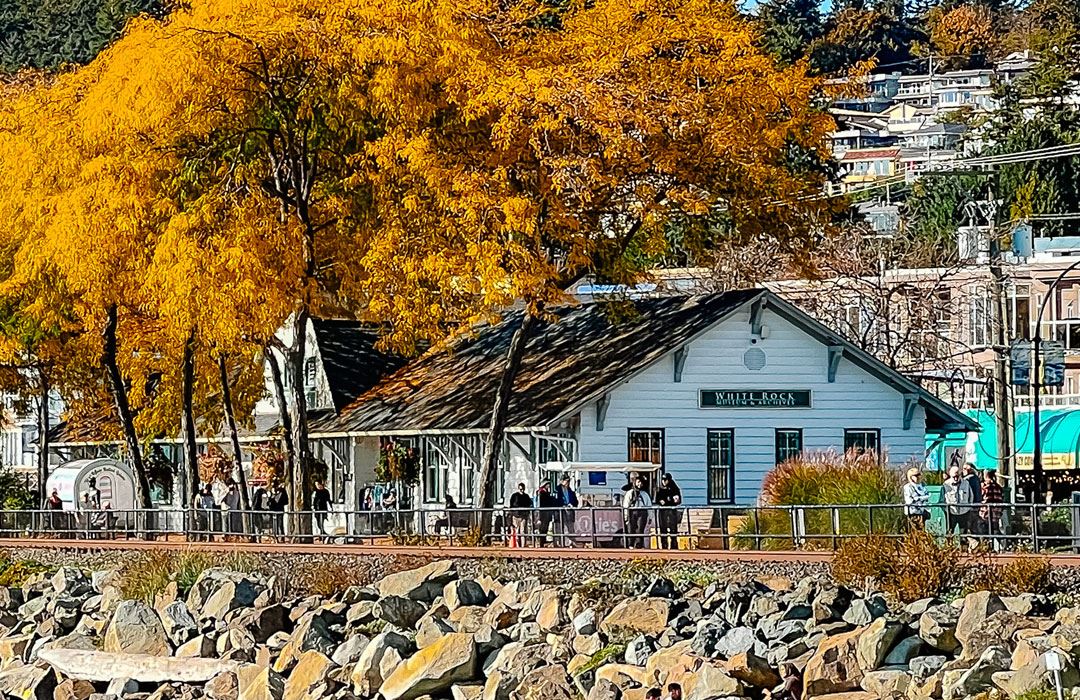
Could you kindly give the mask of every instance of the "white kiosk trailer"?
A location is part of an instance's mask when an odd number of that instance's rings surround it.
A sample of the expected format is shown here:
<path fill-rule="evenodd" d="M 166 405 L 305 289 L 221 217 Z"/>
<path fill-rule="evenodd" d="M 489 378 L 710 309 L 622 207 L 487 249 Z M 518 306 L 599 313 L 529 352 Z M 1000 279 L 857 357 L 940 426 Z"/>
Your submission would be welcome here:
<path fill-rule="evenodd" d="M 135 479 L 129 467 L 121 461 L 107 458 L 69 461 L 53 470 L 46 483 L 46 495 L 56 491 L 62 502 L 63 513 L 47 515 L 52 518 L 48 526 L 53 529 L 71 531 L 77 530 L 82 534 L 95 536 L 114 529 L 126 530 L 136 526 L 136 519 L 133 512 L 137 507 L 135 499 Z M 100 502 L 91 503 L 88 497 L 91 492 L 92 480 Z"/>
<path fill-rule="evenodd" d="M 551 474 L 565 474 L 570 476 L 572 486 L 578 495 L 579 507 L 574 513 L 574 539 L 581 543 L 587 543 L 599 547 L 621 547 L 625 527 L 625 516 L 622 506 L 622 500 L 632 478 L 639 475 L 647 479 L 650 498 L 654 495 L 656 484 L 656 474 L 662 466 L 649 462 L 546 462 L 545 471 Z"/>

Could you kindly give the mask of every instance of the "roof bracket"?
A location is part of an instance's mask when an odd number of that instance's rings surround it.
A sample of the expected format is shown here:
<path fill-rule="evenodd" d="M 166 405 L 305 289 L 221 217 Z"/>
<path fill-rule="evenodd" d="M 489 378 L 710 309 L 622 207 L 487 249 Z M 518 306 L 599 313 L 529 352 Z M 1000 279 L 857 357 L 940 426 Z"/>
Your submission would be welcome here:
<path fill-rule="evenodd" d="M 766 304 L 767 296 L 762 294 L 751 303 L 750 314 L 751 336 L 760 336 L 762 328 L 762 317 Z"/>
<path fill-rule="evenodd" d="M 682 376 L 684 367 L 688 352 L 688 345 L 684 345 L 675 351 L 673 358 L 674 360 L 674 382 L 679 384 L 682 380 Z"/>
<path fill-rule="evenodd" d="M 843 346 L 837 345 L 830 345 L 828 348 L 828 383 L 835 383 L 837 371 L 844 352 Z"/>
<path fill-rule="evenodd" d="M 596 432 L 603 432 L 607 412 L 610 401 L 610 394 L 605 393 L 596 403 Z"/>
<path fill-rule="evenodd" d="M 903 430 L 910 430 L 912 425 L 915 411 L 919 403 L 919 395 L 907 393 L 903 397 Z"/>

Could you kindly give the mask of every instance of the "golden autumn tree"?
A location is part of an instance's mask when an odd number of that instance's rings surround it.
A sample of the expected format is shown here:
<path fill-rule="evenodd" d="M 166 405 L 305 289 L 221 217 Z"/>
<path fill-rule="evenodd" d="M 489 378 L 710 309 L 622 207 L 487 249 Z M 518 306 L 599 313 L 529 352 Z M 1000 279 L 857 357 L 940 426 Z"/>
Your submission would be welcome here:
<path fill-rule="evenodd" d="M 375 195 L 402 202 L 380 202 L 379 212 L 394 211 L 365 260 L 365 269 L 383 271 L 378 280 L 362 280 L 361 288 L 399 283 L 395 294 L 373 294 L 369 305 L 388 315 L 424 316 L 434 297 L 465 289 L 493 300 L 499 293 L 526 300 L 530 308 L 511 343 L 484 450 L 480 507 L 491 508 L 508 401 L 527 334 L 544 305 L 561 299 L 566 285 L 586 274 L 621 283 L 640 278 L 651 255 L 668 249 L 673 224 L 686 234 L 682 243 L 703 257 L 721 244 L 765 246 L 806 253 L 827 224 L 829 206 L 817 197 L 824 178 L 814 166 L 825 158 L 823 145 L 832 121 L 814 105 L 822 84 L 807 76 L 804 64 L 782 70 L 757 46 L 757 37 L 732 4 L 697 0 L 615 0 L 553 8 L 547 3 L 519 2 L 506 5 L 477 0 L 435 7 L 437 26 L 453 28 L 435 33 L 440 66 L 447 66 L 436 91 L 425 85 L 415 108 L 390 115 L 384 135 L 368 147 L 377 162 Z M 491 266 L 467 278 L 442 269 L 429 286 L 408 284 L 419 268 L 439 269 L 447 251 L 468 251 Z"/>
<path fill-rule="evenodd" d="M 981 4 L 964 4 L 948 10 L 936 6 L 929 14 L 926 22 L 929 27 L 931 50 L 935 53 L 943 56 L 943 65 L 950 68 L 979 67 L 988 64 L 997 51 L 999 40 L 990 8 Z"/>

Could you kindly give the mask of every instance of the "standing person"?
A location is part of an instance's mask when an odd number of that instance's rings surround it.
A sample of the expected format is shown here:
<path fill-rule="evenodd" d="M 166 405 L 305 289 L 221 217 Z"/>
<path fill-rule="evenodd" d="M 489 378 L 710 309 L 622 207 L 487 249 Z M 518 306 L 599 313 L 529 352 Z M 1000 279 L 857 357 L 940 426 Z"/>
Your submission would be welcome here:
<path fill-rule="evenodd" d="M 434 524 L 435 534 L 441 534 L 444 530 L 449 534 L 451 533 L 452 523 L 453 522 L 452 511 L 458 507 L 450 493 L 444 493 L 444 517 L 436 519 Z"/>
<path fill-rule="evenodd" d="M 537 493 L 538 521 L 539 546 L 547 546 L 547 537 L 557 510 L 559 506 L 559 500 L 551 493 L 549 482 L 545 481 L 540 486 Z"/>
<path fill-rule="evenodd" d="M 228 536 L 235 535 L 239 533 L 242 529 L 240 508 L 241 498 L 236 480 L 230 478 L 225 481 L 226 490 L 221 500 L 221 504 L 223 511 L 224 525 L 224 529 Z"/>
<path fill-rule="evenodd" d="M 943 501 L 946 505 L 946 533 L 951 536 L 958 528 L 961 534 L 965 534 L 968 513 L 970 512 L 971 495 L 968 483 L 961 477 L 961 468 L 952 466 L 949 471 L 949 477 L 944 482 L 942 495 Z"/>
<path fill-rule="evenodd" d="M 665 473 L 661 479 L 661 485 L 657 492 L 656 504 L 661 507 L 657 515 L 660 534 L 659 542 L 662 549 L 678 549 L 678 532 L 683 513 L 679 508 L 682 504 L 681 490 L 670 474 Z"/>
<path fill-rule="evenodd" d="M 673 682 L 668 685 L 668 700 L 683 700 L 683 693 L 681 685 L 675 682 Z"/>
<path fill-rule="evenodd" d="M 288 496 L 280 481 L 275 481 L 270 496 L 270 507 L 272 519 L 272 527 L 274 536 L 279 540 L 284 537 L 284 515 L 289 502 Z"/>
<path fill-rule="evenodd" d="M 255 490 L 252 497 L 253 519 L 253 524 L 256 534 L 260 537 L 269 533 L 270 529 L 269 517 L 270 519 L 269 510 L 270 493 L 264 484 L 260 484 Z"/>
<path fill-rule="evenodd" d="M 330 542 L 329 534 L 326 529 L 326 524 L 328 513 L 331 509 L 331 495 L 323 481 L 316 481 L 312 495 L 312 505 L 316 527 L 324 542 Z"/>
<path fill-rule="evenodd" d="M 963 466 L 962 477 L 967 484 L 972 498 L 970 502 L 973 506 L 970 510 L 967 516 L 967 529 L 969 534 L 984 534 L 980 514 L 980 506 L 982 502 L 981 480 L 974 464 L 968 462 Z"/>
<path fill-rule="evenodd" d="M 902 492 L 905 508 L 905 513 L 910 528 L 914 530 L 924 530 L 926 522 L 929 518 L 929 494 L 922 480 L 921 471 L 916 467 L 912 467 L 907 472 L 907 482 L 903 487 Z"/>
<path fill-rule="evenodd" d="M 197 519 L 197 526 L 200 533 L 200 539 L 204 539 L 207 541 L 213 541 L 213 537 L 212 533 L 214 512 L 217 508 L 210 485 L 205 484 L 201 490 L 198 498 L 197 505 L 198 512 Z"/>
<path fill-rule="evenodd" d="M 511 495 L 509 504 L 510 508 L 510 513 L 513 530 L 513 535 L 525 544 L 524 538 L 527 534 L 530 517 L 530 513 L 533 506 L 532 498 L 526 493 L 526 485 L 520 482 L 517 487 L 517 491 Z"/>
<path fill-rule="evenodd" d="M 85 494 L 88 497 L 83 499 L 85 503 L 88 499 L 94 510 L 101 508 L 101 493 L 96 484 L 96 478 L 91 477 L 88 482 L 88 487 Z"/>
<path fill-rule="evenodd" d="M 623 503 L 626 520 L 626 531 L 630 536 L 627 542 L 627 548 L 647 548 L 646 538 L 644 536 L 648 522 L 649 510 L 652 506 L 652 501 L 644 486 L 644 480 L 639 476 L 635 476 L 631 488 L 624 494 Z"/>
<path fill-rule="evenodd" d="M 59 533 L 61 520 L 63 516 L 59 513 L 63 507 L 62 499 L 59 497 L 58 490 L 54 488 L 49 497 L 45 502 L 44 507 L 46 511 L 49 511 L 47 518 L 47 526 L 51 532 Z"/>
<path fill-rule="evenodd" d="M 560 526 L 564 546 L 573 546 L 573 536 L 575 532 L 575 510 L 579 505 L 578 496 L 571 486 L 571 480 L 569 476 L 564 476 L 558 488 L 557 497 L 562 510 L 559 512 Z"/>
<path fill-rule="evenodd" d="M 1003 503 L 1004 498 L 1002 486 L 997 482 L 995 470 L 985 470 L 981 486 L 982 504 L 979 510 L 981 519 L 985 522 L 987 534 L 991 536 L 1003 534 L 1003 528 L 1001 522 L 1002 508 L 993 506 Z M 995 548 L 1000 544 L 995 539 Z"/>

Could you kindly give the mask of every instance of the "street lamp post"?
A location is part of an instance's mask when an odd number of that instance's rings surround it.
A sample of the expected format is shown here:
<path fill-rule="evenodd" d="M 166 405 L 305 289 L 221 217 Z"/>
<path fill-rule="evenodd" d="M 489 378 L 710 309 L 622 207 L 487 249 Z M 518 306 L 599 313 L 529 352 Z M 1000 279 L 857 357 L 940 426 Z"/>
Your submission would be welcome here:
<path fill-rule="evenodd" d="M 1033 370 L 1032 384 L 1034 392 L 1033 403 L 1033 422 L 1034 426 L 1033 447 L 1033 460 L 1034 496 L 1033 501 L 1043 495 L 1043 472 L 1040 412 L 1042 381 L 1042 373 L 1040 364 L 1042 335 L 1042 322 L 1046 307 L 1057 287 L 1067 274 L 1080 266 L 1079 259 L 1063 270 L 1048 288 L 1039 309 L 1036 321 L 1033 343 Z"/>

